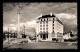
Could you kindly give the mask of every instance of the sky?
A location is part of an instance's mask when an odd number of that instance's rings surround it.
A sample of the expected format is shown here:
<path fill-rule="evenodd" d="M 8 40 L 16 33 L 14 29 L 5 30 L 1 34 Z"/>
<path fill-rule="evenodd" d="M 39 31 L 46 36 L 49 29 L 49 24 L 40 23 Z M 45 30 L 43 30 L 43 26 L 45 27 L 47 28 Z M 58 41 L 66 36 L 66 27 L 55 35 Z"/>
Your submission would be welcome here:
<path fill-rule="evenodd" d="M 22 28 L 24 24 L 26 28 L 26 33 L 31 34 L 29 35 L 33 35 L 35 31 L 36 20 L 38 17 L 39 16 L 42 14 L 43 15 L 49 14 L 51 12 L 57 17 L 61 20 L 64 25 L 64 32 L 71 30 L 75 33 L 77 33 L 77 3 L 72 2 L 74 3 L 69 3 L 65 2 L 67 3 L 63 3 L 57 2 L 59 3 L 50 2 L 52 3 L 48 2 L 41 2 L 43 3 L 39 2 L 36 2 L 32 3 L 28 2 L 24 2 L 17 4 L 19 3 L 13 3 L 15 2 L 10 3 L 6 2 L 8 3 L 3 3 L 3 30 L 7 30 L 7 26 L 17 26 L 18 17 L 17 13 L 18 9 L 17 5 L 18 6 L 19 4 L 20 8 L 20 25 Z M 12 27 L 14 31 L 15 29 L 16 31 L 16 27 Z"/>

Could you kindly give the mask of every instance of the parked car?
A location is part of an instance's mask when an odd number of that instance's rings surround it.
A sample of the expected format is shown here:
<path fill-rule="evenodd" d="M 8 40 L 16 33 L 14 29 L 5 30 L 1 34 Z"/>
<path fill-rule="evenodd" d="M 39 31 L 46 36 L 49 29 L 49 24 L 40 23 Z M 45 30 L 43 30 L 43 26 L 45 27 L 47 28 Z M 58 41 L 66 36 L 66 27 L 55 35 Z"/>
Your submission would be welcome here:
<path fill-rule="evenodd" d="M 64 39 L 65 42 L 73 42 L 77 41 L 77 39 Z"/>
<path fill-rule="evenodd" d="M 20 44 L 23 43 L 28 43 L 28 41 L 23 41 L 19 42 Z"/>
<path fill-rule="evenodd" d="M 58 39 L 54 38 L 52 38 L 52 41 L 56 41 L 57 43 Z"/>

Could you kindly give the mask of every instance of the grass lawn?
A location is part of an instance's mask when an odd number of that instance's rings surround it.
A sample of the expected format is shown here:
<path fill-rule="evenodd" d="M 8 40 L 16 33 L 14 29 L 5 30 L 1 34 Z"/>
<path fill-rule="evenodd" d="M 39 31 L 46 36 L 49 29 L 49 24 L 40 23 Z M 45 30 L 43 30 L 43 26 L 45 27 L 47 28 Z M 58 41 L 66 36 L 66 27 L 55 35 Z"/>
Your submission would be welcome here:
<path fill-rule="evenodd" d="M 62 43 L 58 42 L 60 43 L 52 42 L 38 42 L 34 43 L 30 43 L 18 44 L 14 44 L 9 46 L 8 49 L 18 48 L 27 49 L 77 49 L 77 45 L 68 45 L 68 43 Z M 5 45 L 4 44 L 4 46 L 5 46 Z"/>

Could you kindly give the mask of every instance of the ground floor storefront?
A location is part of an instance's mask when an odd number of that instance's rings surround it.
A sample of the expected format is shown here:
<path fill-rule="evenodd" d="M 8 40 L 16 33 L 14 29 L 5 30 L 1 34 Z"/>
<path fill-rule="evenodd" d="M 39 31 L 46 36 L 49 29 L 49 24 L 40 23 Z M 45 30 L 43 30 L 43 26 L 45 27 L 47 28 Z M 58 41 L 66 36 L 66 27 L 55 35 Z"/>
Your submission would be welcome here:
<path fill-rule="evenodd" d="M 61 35 L 57 36 L 53 36 L 53 34 L 41 34 L 39 35 L 38 36 L 38 40 L 41 41 L 57 41 L 62 42 L 63 40 L 63 35 L 59 36 Z M 57 35 L 56 33 L 55 35 Z"/>

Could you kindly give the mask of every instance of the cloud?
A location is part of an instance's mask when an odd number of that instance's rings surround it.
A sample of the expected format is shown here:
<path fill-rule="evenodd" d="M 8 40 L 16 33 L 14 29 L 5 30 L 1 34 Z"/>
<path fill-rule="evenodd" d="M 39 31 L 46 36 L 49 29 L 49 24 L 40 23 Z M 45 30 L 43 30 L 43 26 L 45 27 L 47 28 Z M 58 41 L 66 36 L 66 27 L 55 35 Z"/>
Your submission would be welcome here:
<path fill-rule="evenodd" d="M 35 27 L 36 23 L 36 21 L 34 20 L 32 21 L 30 21 L 26 22 L 28 28 L 29 27 Z"/>
<path fill-rule="evenodd" d="M 59 13 L 61 14 L 56 14 L 56 16 L 60 18 L 71 19 L 77 18 L 75 15 L 67 13 Z"/>
<path fill-rule="evenodd" d="M 12 20 L 13 22 L 17 20 Z"/>
<path fill-rule="evenodd" d="M 75 25 L 76 27 L 77 23 L 77 16 L 73 14 L 65 13 L 61 13 L 59 14 L 55 14 L 57 18 L 59 18 L 63 23 L 64 24 L 71 25 Z M 73 22 L 73 23 L 72 24 L 72 22 Z"/>
<path fill-rule="evenodd" d="M 17 26 L 15 24 L 11 24 L 8 26 Z"/>
<path fill-rule="evenodd" d="M 25 26 L 25 23 L 20 23 L 21 28 L 24 24 Z"/>
<path fill-rule="evenodd" d="M 17 27 L 13 26 L 4 26 L 3 29 L 3 31 L 8 31 L 9 28 L 9 31 L 16 31 L 17 29 Z"/>
<path fill-rule="evenodd" d="M 73 14 L 69 13 L 62 13 L 58 14 L 55 14 L 56 16 L 57 17 L 61 20 L 64 26 L 64 32 L 67 31 L 74 30 L 72 31 L 77 32 L 77 16 Z"/>
<path fill-rule="evenodd" d="M 8 31 L 8 27 L 3 27 L 3 31 Z"/>
<path fill-rule="evenodd" d="M 35 24 L 36 22 L 34 19 L 33 21 L 25 22 L 30 25 L 32 24 Z"/>
<path fill-rule="evenodd" d="M 26 22 L 26 21 L 34 20 L 36 17 L 39 16 L 40 14 L 48 14 L 49 12 L 53 12 L 53 13 L 62 13 L 64 11 L 64 14 L 66 11 L 67 13 L 75 13 L 76 14 L 77 13 L 76 11 L 78 10 L 76 8 L 77 8 L 77 4 L 76 3 L 54 3 L 54 2 L 51 2 L 52 3 L 44 2 L 44 3 L 37 3 L 36 1 L 35 3 L 29 3 L 27 2 L 25 3 L 24 1 L 23 3 L 20 3 L 20 6 L 24 8 L 20 11 L 22 13 L 20 14 L 20 19 L 22 20 L 20 21 L 22 23 L 22 22 Z M 8 3 L 6 4 L 4 3 L 3 7 L 4 6 L 3 9 L 7 9 L 7 8 L 10 8 L 11 10 L 10 11 L 3 11 L 3 19 L 5 19 L 3 20 L 4 23 L 7 24 L 9 23 L 10 24 L 10 23 L 15 23 L 15 22 L 12 21 L 10 21 L 12 19 L 16 20 L 16 23 L 17 23 L 17 10 L 18 10 L 17 5 L 16 3 Z M 12 9 L 14 5 L 15 6 L 14 9 Z M 7 8 L 5 8 L 5 4 Z M 25 21 L 24 19 L 26 19 Z M 11 8 L 10 7 L 11 7 Z M 73 7 L 74 7 L 74 8 Z M 73 9 L 72 9 L 73 8 Z"/>
<path fill-rule="evenodd" d="M 27 2 L 28 3 L 23 2 L 19 3 L 9 2 L 6 3 L 3 3 L 3 11 L 10 11 L 14 10 L 17 6 L 20 6 L 21 10 L 22 9 L 25 7 L 23 6 L 27 6 L 31 4 Z"/>

